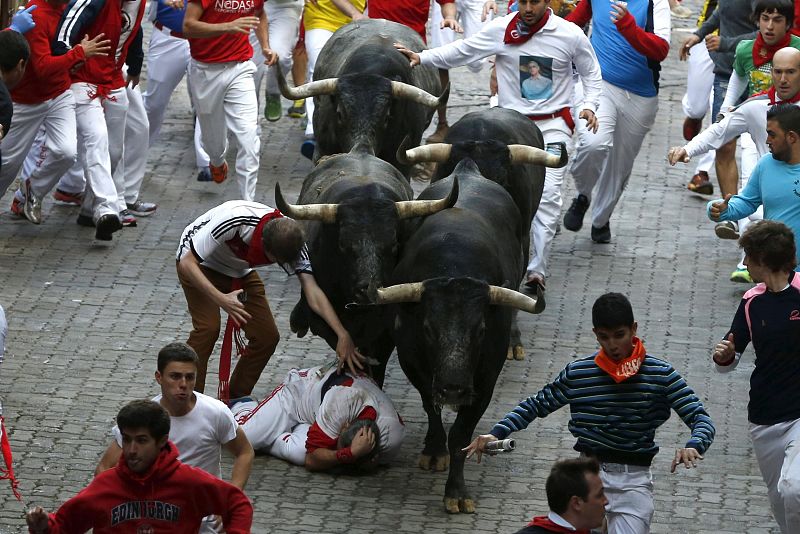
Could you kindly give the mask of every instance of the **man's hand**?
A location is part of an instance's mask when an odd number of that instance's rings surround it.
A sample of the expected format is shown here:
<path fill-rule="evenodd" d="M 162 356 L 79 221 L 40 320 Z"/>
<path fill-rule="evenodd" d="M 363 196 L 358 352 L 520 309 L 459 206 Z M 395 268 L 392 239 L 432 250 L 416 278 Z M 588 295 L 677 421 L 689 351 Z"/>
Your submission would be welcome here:
<path fill-rule="evenodd" d="M 618 0 L 612 0 L 611 5 L 610 17 L 612 22 L 616 24 L 619 21 L 623 18 L 628 14 L 627 2 L 622 1 Z"/>
<path fill-rule="evenodd" d="M 227 312 L 229 316 L 233 319 L 237 326 L 241 327 L 247 323 L 251 316 L 245 309 L 245 307 L 243 303 L 238 300 L 238 295 L 244 291 L 240 289 L 223 295 L 219 306 Z"/>
<path fill-rule="evenodd" d="M 403 45 L 399 43 L 394 43 L 394 47 L 401 53 L 407 57 L 410 61 L 409 63 L 411 67 L 415 67 L 415 66 L 420 64 L 420 58 L 418 54 L 407 48 Z"/>
<path fill-rule="evenodd" d="M 452 18 L 447 18 L 442 20 L 440 24 L 440 29 L 450 28 L 457 33 L 463 33 L 463 28 L 458 22 L 458 21 Z"/>
<path fill-rule="evenodd" d="M 37 506 L 26 513 L 26 522 L 31 532 L 35 534 L 43 534 L 49 532 L 49 520 L 48 515 L 42 507 Z"/>
<path fill-rule="evenodd" d="M 462 451 L 467 453 L 466 457 L 467 459 L 471 458 L 473 454 L 476 454 L 477 463 L 480 463 L 482 455 L 486 450 L 486 444 L 492 441 L 496 441 L 500 439 L 490 433 L 485 435 L 480 435 L 473 440 L 468 446 L 462 449 Z"/>
<path fill-rule="evenodd" d="M 128 75 L 126 75 L 126 86 L 128 86 L 132 89 L 136 87 L 140 82 L 140 76 L 138 75 L 134 76 Z"/>
<path fill-rule="evenodd" d="M 686 61 L 690 54 L 690 49 L 695 45 L 701 42 L 701 38 L 693 34 L 686 38 L 681 46 L 679 53 L 679 59 L 682 61 Z"/>
<path fill-rule="evenodd" d="M 357 459 L 367 455 L 375 446 L 375 436 L 371 430 L 366 427 L 362 427 L 353 439 L 350 448 L 353 458 Z"/>
<path fill-rule="evenodd" d="M 675 456 L 672 462 L 670 472 L 673 473 L 676 471 L 676 467 L 680 464 L 684 464 L 687 470 L 697 466 L 697 460 L 702 460 L 703 458 L 697 450 L 693 448 L 680 448 L 676 450 Z"/>
<path fill-rule="evenodd" d="M 735 350 L 734 337 L 733 333 L 729 333 L 726 339 L 721 341 L 715 345 L 713 355 L 712 353 L 712 358 L 715 363 L 719 365 L 727 365 L 735 358 Z"/>
<path fill-rule="evenodd" d="M 356 21 L 364 19 L 368 19 L 369 17 L 360 12 L 358 12 L 352 15 L 352 21 Z"/>
<path fill-rule="evenodd" d="M 230 22 L 226 23 L 226 29 L 227 33 L 240 33 L 247 34 L 259 24 L 259 18 L 254 16 L 244 16 Z"/>
<path fill-rule="evenodd" d="M 678 162 L 687 163 L 691 160 L 684 147 L 671 147 L 668 152 L 667 158 L 671 166 L 673 166 Z"/>
<path fill-rule="evenodd" d="M 13 15 L 9 29 L 21 34 L 24 34 L 33 29 L 36 25 L 31 14 L 31 12 L 37 8 L 36 4 L 24 9 L 21 8 Z"/>
<path fill-rule="evenodd" d="M 720 45 L 720 37 L 717 35 L 709 35 L 705 37 L 705 42 L 708 52 L 714 52 L 718 50 Z"/>
<path fill-rule="evenodd" d="M 733 195 L 728 193 L 723 200 L 716 202 L 712 203 L 710 210 L 710 218 L 715 221 L 718 221 L 721 215 L 728 209 L 728 205 L 729 201 Z"/>
<path fill-rule="evenodd" d="M 486 21 L 488 17 L 491 11 L 495 17 L 498 13 L 497 3 L 493 0 L 489 0 L 485 2 L 483 7 L 481 21 L 484 22 Z"/>
<path fill-rule="evenodd" d="M 350 334 L 346 333 L 339 337 L 337 342 L 336 351 L 338 360 L 337 371 L 340 374 L 346 365 L 348 371 L 354 376 L 358 374 L 359 370 L 363 371 L 365 358 L 358 350 L 355 346 Z"/>
<path fill-rule="evenodd" d="M 80 43 L 80 45 L 84 51 L 84 55 L 86 59 L 96 56 L 107 55 L 111 50 L 110 40 L 104 39 L 105 34 L 101 33 L 92 39 L 89 39 L 88 33 Z"/>
<path fill-rule="evenodd" d="M 262 49 L 262 53 L 265 59 L 264 63 L 269 66 L 275 65 L 278 61 L 279 57 L 278 53 L 272 49 L 267 47 Z"/>
<path fill-rule="evenodd" d="M 588 109 L 583 109 L 579 114 L 579 119 L 583 119 L 587 121 L 586 128 L 593 133 L 597 133 L 599 125 L 598 121 L 594 112 Z"/>

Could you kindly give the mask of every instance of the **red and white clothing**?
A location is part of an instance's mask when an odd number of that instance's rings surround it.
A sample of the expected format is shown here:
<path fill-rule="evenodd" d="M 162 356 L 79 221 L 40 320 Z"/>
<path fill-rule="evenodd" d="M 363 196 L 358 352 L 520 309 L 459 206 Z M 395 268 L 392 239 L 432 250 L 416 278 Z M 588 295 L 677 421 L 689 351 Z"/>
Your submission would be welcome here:
<path fill-rule="evenodd" d="M 343 427 L 357 419 L 371 419 L 375 421 L 380 431 L 378 462 L 389 463 L 399 451 L 405 432 L 404 424 L 389 398 L 372 379 L 363 375 L 353 376 L 346 373 L 338 375 L 335 366 L 326 371 L 322 366 L 303 370 L 293 369 L 287 375 L 284 381 L 265 399 L 259 403 L 251 401 L 237 403 L 231 409 L 255 450 L 266 450 L 278 457 L 299 465 L 304 465 L 306 454 L 320 448 L 336 450 L 339 435 Z"/>
<path fill-rule="evenodd" d="M 226 33 L 215 37 L 199 38 L 188 38 L 192 57 L 197 61 L 205 63 L 217 63 L 240 62 L 246 61 L 252 58 L 253 52 L 247 34 L 236 32 L 238 33 Z M 264 9 L 264 0 L 189 0 L 202 6 L 203 12 L 199 20 L 204 23 L 215 24 L 231 22 L 245 16 L 259 16 Z"/>
<path fill-rule="evenodd" d="M 467 38 L 471 37 L 480 31 L 485 26 L 486 22 L 482 21 L 483 4 L 483 0 L 456 0 L 456 16 L 464 30 L 463 37 Z M 431 14 L 430 35 L 431 33 L 430 48 L 436 48 L 449 44 L 459 39 L 460 36 L 448 28 L 441 28 L 441 23 L 443 19 L 440 9 L 433 9 Z M 483 65 L 483 61 L 475 61 L 466 65 L 472 72 L 476 72 L 480 71 Z"/>
<path fill-rule="evenodd" d="M 250 534 L 253 511 L 251 503 L 241 490 L 203 471 L 179 462 L 176 446 L 169 441 L 148 471 L 142 474 L 134 473 L 128 468 L 123 454 L 117 466 L 98 475 L 78 494 L 64 503 L 49 519 L 49 531 L 53 534 L 85 532 L 91 529 L 97 534 L 135 534 L 146 532 L 153 534 L 193 534 L 198 532 L 203 516 L 220 515 L 225 531 L 231 534 Z"/>
<path fill-rule="evenodd" d="M 370 0 L 368 6 L 368 14 L 370 18 L 385 19 L 405 25 L 418 33 L 425 43 L 426 40 L 426 25 L 429 17 L 429 13 L 431 6 L 430 0 Z M 456 2 L 453 0 L 435 0 L 433 3 L 434 7 L 433 12 L 434 16 L 440 9 L 435 4 L 442 5 Z M 450 29 L 445 30 L 454 33 Z"/>

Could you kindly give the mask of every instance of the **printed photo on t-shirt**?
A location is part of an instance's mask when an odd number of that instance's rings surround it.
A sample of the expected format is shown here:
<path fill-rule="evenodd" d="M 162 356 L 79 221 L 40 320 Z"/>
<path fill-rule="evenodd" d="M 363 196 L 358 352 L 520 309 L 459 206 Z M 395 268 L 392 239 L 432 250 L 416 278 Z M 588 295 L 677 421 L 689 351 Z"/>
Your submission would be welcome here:
<path fill-rule="evenodd" d="M 552 96 L 552 65 L 553 59 L 545 57 L 523 55 L 519 57 L 520 80 L 520 88 L 522 97 L 529 100 L 546 100 Z"/>

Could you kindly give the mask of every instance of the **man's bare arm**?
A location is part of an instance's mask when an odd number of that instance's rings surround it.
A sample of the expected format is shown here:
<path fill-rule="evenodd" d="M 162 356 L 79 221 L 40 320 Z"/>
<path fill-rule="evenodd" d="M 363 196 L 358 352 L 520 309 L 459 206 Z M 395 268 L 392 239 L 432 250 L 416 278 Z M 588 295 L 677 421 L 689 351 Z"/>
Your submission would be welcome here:
<path fill-rule="evenodd" d="M 231 478 L 231 484 L 243 490 L 249 477 L 253 460 L 255 455 L 254 451 L 245 434 L 242 428 L 238 425 L 235 438 L 223 446 L 235 457 L 232 469 Z"/>
<path fill-rule="evenodd" d="M 103 472 L 116 466 L 117 465 L 122 454 L 122 448 L 118 445 L 116 441 L 112 441 L 107 448 L 100 460 L 95 470 L 95 476 L 96 476 Z"/>

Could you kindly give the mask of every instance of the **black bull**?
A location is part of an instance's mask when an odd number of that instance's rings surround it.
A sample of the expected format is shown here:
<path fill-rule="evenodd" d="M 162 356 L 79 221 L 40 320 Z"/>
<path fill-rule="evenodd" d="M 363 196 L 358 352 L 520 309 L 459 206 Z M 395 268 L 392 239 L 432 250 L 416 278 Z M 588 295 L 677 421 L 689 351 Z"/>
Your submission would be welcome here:
<path fill-rule="evenodd" d="M 460 450 L 469 443 L 475 427 L 491 399 L 496 381 L 506 359 L 513 309 L 537 312 L 537 301 L 513 290 L 524 271 L 525 261 L 520 231 L 523 221 L 513 200 L 503 188 L 482 176 L 473 162 L 468 159 L 461 162 L 451 176 L 433 184 L 419 195 L 419 199 L 435 198 L 447 193 L 457 177 L 461 193 L 455 207 L 409 223 L 411 232 L 393 275 L 394 286 L 378 290 L 378 304 L 396 304 L 395 339 L 400 363 L 406 375 L 420 393 L 429 424 L 419 467 L 436 470 L 450 469 L 445 491 L 445 505 L 448 512 L 474 512 L 475 506 L 465 486 L 463 474 L 465 454 Z M 444 404 L 458 409 L 458 414 L 447 438 L 439 412 Z"/>
<path fill-rule="evenodd" d="M 416 32 L 403 25 L 380 19 L 369 19 L 351 23 L 337 30 L 323 48 L 316 63 L 313 82 L 291 89 L 279 73 L 279 81 L 282 94 L 287 98 L 294 99 L 314 97 L 315 106 L 313 123 L 316 142 L 315 161 L 323 156 L 347 152 L 357 148 L 379 157 L 407 175 L 409 167 L 397 161 L 396 152 L 406 135 L 414 147 L 418 144 L 437 106 L 447 100 L 447 91 L 439 97 L 442 92 L 437 69 L 430 67 L 410 67 L 407 58 L 393 47 L 393 43 L 400 43 L 416 52 L 425 49 L 424 43 Z"/>
<path fill-rule="evenodd" d="M 379 362 L 373 368 L 374 377 L 381 384 L 385 365 L 394 346 L 389 328 L 391 323 L 385 319 L 382 308 L 346 307 L 350 302 L 374 302 L 379 287 L 386 284 L 397 262 L 399 243 L 399 226 L 404 219 L 428 215 L 451 206 L 456 202 L 458 190 L 456 185 L 439 201 L 416 201 L 407 179 L 388 163 L 367 154 L 350 153 L 324 158 L 305 179 L 297 205 L 286 203 L 277 185 L 275 194 L 277 207 L 287 216 L 306 221 L 306 240 L 316 281 L 328 298 L 339 318 L 363 354 Z M 290 322 L 292 330 L 302 336 L 309 328 L 335 349 L 338 338 L 326 322 L 309 308 L 303 294 L 292 312 Z"/>

